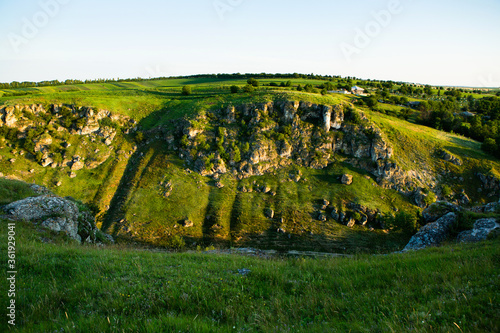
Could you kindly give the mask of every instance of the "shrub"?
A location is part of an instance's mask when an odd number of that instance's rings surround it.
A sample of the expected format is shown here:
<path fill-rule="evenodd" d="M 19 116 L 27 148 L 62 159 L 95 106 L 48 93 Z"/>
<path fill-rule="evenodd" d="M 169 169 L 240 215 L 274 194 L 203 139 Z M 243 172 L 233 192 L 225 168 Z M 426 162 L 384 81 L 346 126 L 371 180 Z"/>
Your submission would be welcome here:
<path fill-rule="evenodd" d="M 108 117 L 104 117 L 106 118 L 101 119 L 98 121 L 100 126 L 103 127 L 107 126 L 115 129 L 119 128 L 119 125 L 115 122 L 114 122 Z"/>
<path fill-rule="evenodd" d="M 242 147 L 241 152 L 242 150 L 243 154 L 245 154 L 249 152 L 250 146 L 248 142 L 245 142 Z"/>
<path fill-rule="evenodd" d="M 244 92 L 249 93 L 253 92 L 255 89 L 253 88 L 255 87 L 249 84 L 245 86 L 244 85 L 243 90 Z"/>
<path fill-rule="evenodd" d="M 345 112 L 344 117 L 345 115 L 345 120 L 351 123 L 356 124 L 360 124 L 361 122 L 361 117 L 358 112 L 357 112 L 352 108 L 349 107 Z"/>
<path fill-rule="evenodd" d="M 175 235 L 167 239 L 166 246 L 166 247 L 174 249 L 181 249 L 185 247 L 186 245 L 184 240 L 182 236 L 176 235 Z"/>
<path fill-rule="evenodd" d="M 182 94 L 185 95 L 190 95 L 192 92 L 192 87 L 187 85 L 185 86 L 183 86 L 182 90 Z"/>
<path fill-rule="evenodd" d="M 234 154 L 233 161 L 237 163 L 241 161 L 241 154 L 239 149 L 238 146 L 235 145 L 233 148 L 234 150 Z"/>
<path fill-rule="evenodd" d="M 257 81 L 257 80 L 253 78 L 249 78 L 247 81 L 248 84 L 254 87 L 258 87 L 259 85 L 259 81 Z"/>
<path fill-rule="evenodd" d="M 231 93 L 238 93 L 239 91 L 239 87 L 235 85 L 232 85 L 230 88 Z"/>
<path fill-rule="evenodd" d="M 143 132 L 139 131 L 137 131 L 134 138 L 136 142 L 136 143 L 140 143 L 144 140 L 144 136 Z"/>
<path fill-rule="evenodd" d="M 186 147 L 189 145 L 189 140 L 187 136 L 188 135 L 183 135 L 180 141 L 181 146 L 185 148 Z"/>
<path fill-rule="evenodd" d="M 385 223 L 386 227 L 390 228 L 396 231 L 401 231 L 407 234 L 413 234 L 417 229 L 418 223 L 418 219 L 416 215 L 402 211 L 400 211 L 394 216 L 388 215 L 385 219 Z"/>
<path fill-rule="evenodd" d="M 43 158 L 43 153 L 39 151 L 37 153 L 36 151 L 35 158 L 37 162 L 41 162 L 41 161 Z"/>
<path fill-rule="evenodd" d="M 444 198 L 451 196 L 452 192 L 451 188 L 447 185 L 443 185 L 441 191 L 442 194 Z"/>
<path fill-rule="evenodd" d="M 481 147 L 482 150 L 489 153 L 495 153 L 498 148 L 495 140 L 491 138 L 486 138 L 482 144 Z"/>
<path fill-rule="evenodd" d="M 426 205 L 429 205 L 435 202 L 436 202 L 436 195 L 432 192 L 430 190 L 426 197 L 425 195 L 424 201 Z"/>

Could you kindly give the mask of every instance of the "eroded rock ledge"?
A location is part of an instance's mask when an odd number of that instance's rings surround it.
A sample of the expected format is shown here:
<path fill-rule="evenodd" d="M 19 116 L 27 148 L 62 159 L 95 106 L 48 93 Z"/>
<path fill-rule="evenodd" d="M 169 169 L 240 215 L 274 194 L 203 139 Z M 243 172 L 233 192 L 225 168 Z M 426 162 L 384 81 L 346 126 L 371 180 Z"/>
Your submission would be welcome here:
<path fill-rule="evenodd" d="M 348 103 L 333 105 L 321 105 L 300 101 L 280 101 L 254 104 L 230 105 L 218 110 L 203 113 L 194 120 L 186 121 L 179 127 L 180 142 L 176 142 L 172 136 L 167 136 L 167 141 L 173 148 L 180 147 L 180 156 L 199 173 L 211 176 L 229 173 L 241 178 L 258 175 L 295 163 L 312 168 L 323 168 L 335 161 L 337 155 L 348 162 L 373 174 L 380 185 L 409 193 L 417 180 L 401 168 L 393 160 L 393 149 L 379 128 L 368 120 L 362 112 L 356 110 Z"/>

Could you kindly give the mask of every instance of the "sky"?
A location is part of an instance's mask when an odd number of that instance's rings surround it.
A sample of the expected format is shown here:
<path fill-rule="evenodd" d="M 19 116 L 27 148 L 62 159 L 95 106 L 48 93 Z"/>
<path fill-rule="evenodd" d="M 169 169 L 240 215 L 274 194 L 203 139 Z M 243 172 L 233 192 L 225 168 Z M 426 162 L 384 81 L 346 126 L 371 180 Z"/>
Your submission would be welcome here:
<path fill-rule="evenodd" d="M 155 77 L 213 73 L 299 73 L 350 76 L 366 79 L 392 80 L 427 84 L 484 87 L 500 87 L 500 0 L 359 0 L 355 1 L 319 0 L 119 0 L 0 0 L 0 82 L 78 79 Z"/>

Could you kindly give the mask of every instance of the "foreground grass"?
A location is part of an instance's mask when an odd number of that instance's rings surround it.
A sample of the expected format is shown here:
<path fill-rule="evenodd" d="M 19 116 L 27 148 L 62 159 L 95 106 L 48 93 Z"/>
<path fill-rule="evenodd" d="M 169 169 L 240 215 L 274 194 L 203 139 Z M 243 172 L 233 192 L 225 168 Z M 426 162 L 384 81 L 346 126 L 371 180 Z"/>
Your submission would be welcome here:
<path fill-rule="evenodd" d="M 10 331 L 27 332 L 169 332 L 270 332 L 402 332 L 407 331 L 432 332 L 493 332 L 499 330 L 499 241 L 463 246 L 450 246 L 413 253 L 328 259 L 270 259 L 197 253 L 162 253 L 112 247 L 108 248 L 82 247 L 60 239 L 54 244 L 41 243 L 39 234 L 29 225 L 17 222 L 17 326 Z M 2 256 L 6 257 L 6 222 L 0 223 Z M 6 293 L 1 292 L 2 309 L 6 308 Z M 245 275 L 238 273 L 243 268 L 251 271 Z M 2 290 L 6 290 L 5 279 L 2 279 Z M 1 327 L 6 327 L 6 320 L 2 319 Z"/>

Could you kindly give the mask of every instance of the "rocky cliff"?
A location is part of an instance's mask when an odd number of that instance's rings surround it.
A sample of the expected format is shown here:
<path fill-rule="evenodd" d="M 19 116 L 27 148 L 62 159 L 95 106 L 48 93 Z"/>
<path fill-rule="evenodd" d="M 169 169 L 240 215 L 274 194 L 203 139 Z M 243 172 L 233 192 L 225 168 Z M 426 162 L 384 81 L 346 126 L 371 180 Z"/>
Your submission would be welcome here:
<path fill-rule="evenodd" d="M 132 119 L 125 116 L 114 114 L 107 110 L 101 110 L 88 107 L 77 107 L 73 105 L 52 104 L 47 107 L 41 104 L 21 105 L 8 106 L 0 108 L 0 128 L 12 140 L 22 140 L 23 153 L 31 154 L 41 166 L 54 168 L 63 167 L 69 167 L 71 172 L 84 168 L 93 169 L 107 160 L 114 150 L 113 143 L 120 132 L 126 134 L 136 129 L 136 122 Z M 87 139 L 81 144 L 86 146 L 88 153 L 84 156 L 70 154 L 71 138 L 76 136 Z"/>
<path fill-rule="evenodd" d="M 229 173 L 241 178 L 263 174 L 294 163 L 311 168 L 323 168 L 339 159 L 346 159 L 354 165 L 370 172 L 382 186 L 408 192 L 421 183 L 392 160 L 393 149 L 379 128 L 369 121 L 362 112 L 356 110 L 347 103 L 336 105 L 321 105 L 300 101 L 284 101 L 239 105 L 230 105 L 222 109 L 204 113 L 194 120 L 184 122 L 181 129 L 180 156 L 197 171 L 204 175 L 213 175 Z M 169 137 L 169 143 L 175 142 Z"/>

